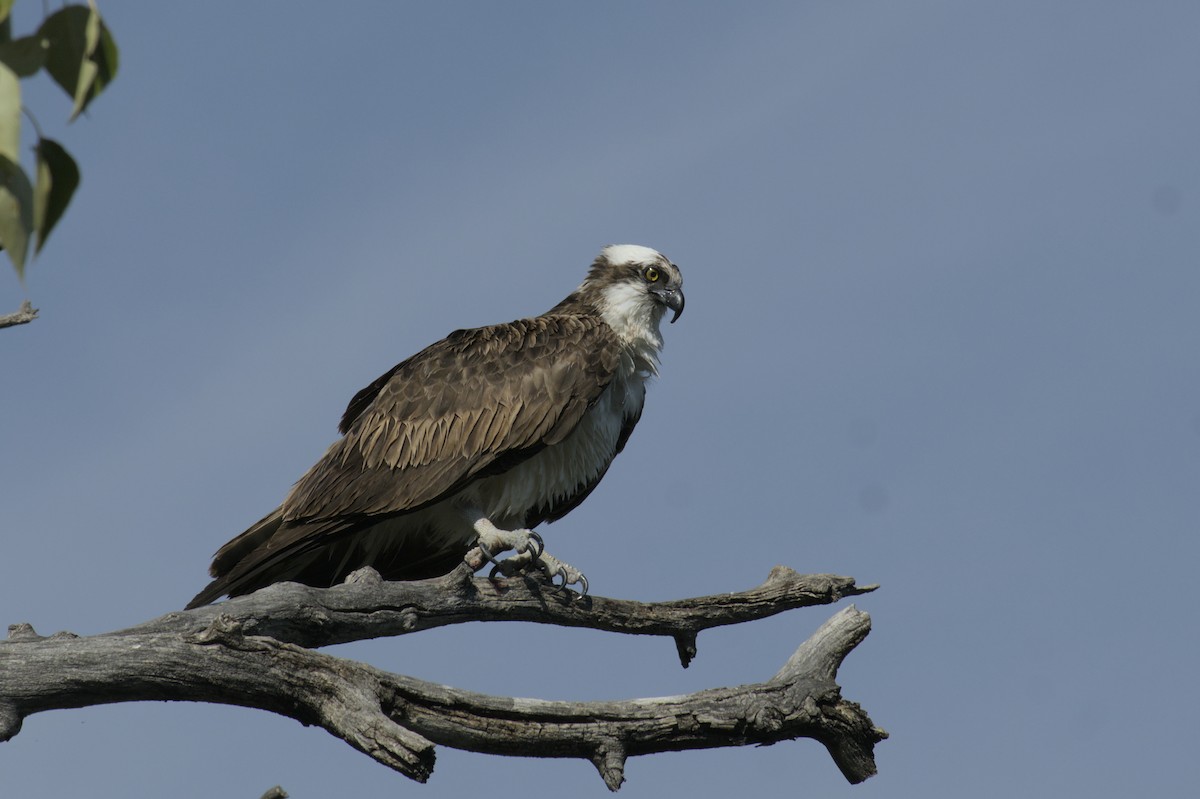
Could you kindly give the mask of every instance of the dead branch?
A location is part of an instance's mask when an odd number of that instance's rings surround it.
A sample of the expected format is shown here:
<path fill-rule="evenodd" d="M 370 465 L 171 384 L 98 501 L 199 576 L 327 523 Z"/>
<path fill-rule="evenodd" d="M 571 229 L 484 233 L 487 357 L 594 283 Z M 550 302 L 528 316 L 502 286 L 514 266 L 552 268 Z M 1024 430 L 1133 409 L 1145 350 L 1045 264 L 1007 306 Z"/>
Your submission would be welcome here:
<path fill-rule="evenodd" d="M 857 704 L 844 699 L 834 679 L 842 660 L 870 631 L 870 617 L 850 606 L 831 618 L 766 682 L 672 697 L 611 702 L 557 702 L 488 696 L 429 683 L 303 648 L 423 629 L 470 620 L 522 620 L 676 638 L 685 667 L 701 629 L 769 616 L 794 607 L 825 603 L 873 589 L 833 575 L 802 576 L 778 566 L 765 583 L 751 591 L 663 603 L 642 603 L 578 595 L 529 580 L 510 580 L 502 586 L 472 575 L 468 566 L 443 578 L 411 583 L 385 583 L 370 577 L 325 590 L 284 583 L 219 605 L 172 613 L 133 628 L 82 638 L 65 632 L 43 639 L 27 625 L 13 625 L 7 642 L 0 642 L 0 742 L 17 734 L 25 717 L 37 712 L 124 701 L 185 700 L 255 707 L 319 726 L 382 763 L 420 782 L 427 780 L 433 768 L 435 743 L 493 754 L 584 758 L 595 764 L 610 790 L 621 786 L 626 757 L 656 752 L 769 743 L 806 737 L 822 742 L 849 781 L 859 782 L 875 773 L 873 746 L 887 737 Z"/>
<path fill-rule="evenodd" d="M 279 583 L 250 595 L 187 611 L 177 611 L 115 634 L 205 629 L 220 613 L 236 620 L 248 634 L 265 636 L 311 648 L 413 632 L 472 621 L 519 621 L 587 628 L 619 633 L 668 636 L 675 639 L 682 665 L 686 668 L 696 653 L 696 636 L 702 630 L 764 618 L 801 607 L 834 603 L 841 599 L 874 591 L 878 586 L 857 586 L 853 578 L 829 574 L 801 575 L 788 567 L 776 566 L 762 585 L 746 591 L 654 603 L 589 596 L 554 588 L 530 576 L 499 581 L 473 576 L 472 565 L 464 565 L 443 577 L 411 582 L 385 582 L 370 568 L 354 573 L 345 584 L 322 590 L 295 583 Z"/>
<path fill-rule="evenodd" d="M 29 300 L 24 300 L 18 311 L 8 314 L 0 315 L 0 328 L 4 328 L 28 323 L 34 320 L 37 316 L 38 310 L 33 308 Z"/>

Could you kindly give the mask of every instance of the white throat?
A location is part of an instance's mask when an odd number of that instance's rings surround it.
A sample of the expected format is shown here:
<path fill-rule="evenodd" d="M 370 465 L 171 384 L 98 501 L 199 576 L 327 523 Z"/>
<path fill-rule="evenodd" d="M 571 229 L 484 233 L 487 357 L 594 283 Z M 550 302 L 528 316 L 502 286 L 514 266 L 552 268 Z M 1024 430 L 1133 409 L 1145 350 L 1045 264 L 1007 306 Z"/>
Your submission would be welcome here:
<path fill-rule="evenodd" d="M 657 374 L 658 357 L 663 345 L 660 327 L 665 308 L 649 297 L 641 287 L 630 283 L 620 282 L 604 288 L 597 305 L 601 316 L 626 346 L 634 361 L 633 367 L 636 371 L 651 374 Z"/>

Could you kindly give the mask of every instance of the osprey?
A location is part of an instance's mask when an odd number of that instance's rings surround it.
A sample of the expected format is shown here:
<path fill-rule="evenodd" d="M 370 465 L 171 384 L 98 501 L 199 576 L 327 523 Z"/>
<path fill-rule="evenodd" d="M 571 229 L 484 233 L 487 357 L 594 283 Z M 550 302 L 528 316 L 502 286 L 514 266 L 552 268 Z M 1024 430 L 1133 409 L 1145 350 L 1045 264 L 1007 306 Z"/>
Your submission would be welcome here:
<path fill-rule="evenodd" d="M 657 372 L 663 314 L 670 309 L 673 323 L 685 308 L 680 270 L 661 253 L 638 245 L 614 245 L 603 248 L 581 285 L 547 313 L 509 323 L 456 331 L 392 368 L 354 396 L 340 421 L 340 437 L 294 486 L 281 506 L 219 549 L 209 570 L 214 579 L 187 606 L 197 607 L 223 596 L 245 594 L 279 581 L 296 581 L 316 586 L 332 586 L 360 567 L 372 566 L 386 579 L 417 579 L 448 573 L 476 545 L 494 563 L 493 554 L 514 548 L 518 554 L 497 565 L 507 575 L 533 564 L 565 585 L 588 586 L 584 574 L 546 553 L 532 527 L 564 517 L 591 493 L 625 445 L 642 413 L 646 380 Z"/>

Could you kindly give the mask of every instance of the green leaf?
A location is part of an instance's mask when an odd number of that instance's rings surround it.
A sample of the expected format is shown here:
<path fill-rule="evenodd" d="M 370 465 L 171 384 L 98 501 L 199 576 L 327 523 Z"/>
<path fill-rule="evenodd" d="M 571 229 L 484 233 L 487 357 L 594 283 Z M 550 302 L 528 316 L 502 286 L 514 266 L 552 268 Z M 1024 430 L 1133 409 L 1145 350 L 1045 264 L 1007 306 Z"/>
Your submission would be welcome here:
<path fill-rule="evenodd" d="M 46 62 L 47 42 L 43 37 L 37 35 L 0 43 L 0 62 L 7 66 L 20 77 L 29 77 L 37 73 Z"/>
<path fill-rule="evenodd" d="M 19 162 L 21 108 L 21 92 L 19 79 L 15 73 L 5 65 L 0 64 L 0 155 L 4 155 L 14 162 Z"/>
<path fill-rule="evenodd" d="M 0 22 L 6 21 L 16 0 L 0 0 Z"/>
<path fill-rule="evenodd" d="M 80 182 L 80 173 L 76 163 L 66 150 L 53 139 L 40 138 L 36 147 L 37 167 L 37 180 L 33 197 L 33 228 L 37 238 L 35 254 L 40 252 L 54 227 L 62 216 Z"/>
<path fill-rule="evenodd" d="M 14 72 L 0 63 L 0 244 L 6 249 L 19 277 L 23 278 L 29 235 L 32 228 L 32 191 L 27 178 L 18 163 L 20 135 L 21 96 L 19 80 Z"/>
<path fill-rule="evenodd" d="M 4 155 L 0 155 L 0 240 L 15 268 L 19 277 L 23 280 L 30 233 L 33 228 L 33 189 L 21 166 Z"/>
<path fill-rule="evenodd" d="M 119 60 L 118 49 L 110 33 L 95 9 L 72 4 L 49 16 L 42 24 L 37 35 L 48 41 L 48 49 L 45 66 L 53 79 L 75 101 L 71 120 L 75 119 L 115 76 Z"/>

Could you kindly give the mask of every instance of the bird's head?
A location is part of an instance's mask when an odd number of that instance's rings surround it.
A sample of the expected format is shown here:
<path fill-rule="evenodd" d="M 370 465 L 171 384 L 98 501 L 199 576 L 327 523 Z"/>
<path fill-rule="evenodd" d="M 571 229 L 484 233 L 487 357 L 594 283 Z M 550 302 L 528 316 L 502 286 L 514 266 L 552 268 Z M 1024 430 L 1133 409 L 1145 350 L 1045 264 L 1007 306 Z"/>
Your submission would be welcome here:
<path fill-rule="evenodd" d="M 658 339 L 658 328 L 665 311 L 669 309 L 673 312 L 672 323 L 682 314 L 685 302 L 680 270 L 662 254 L 648 247 L 626 244 L 605 246 L 594 262 L 580 290 L 588 296 L 608 324 L 624 339 Z"/>

